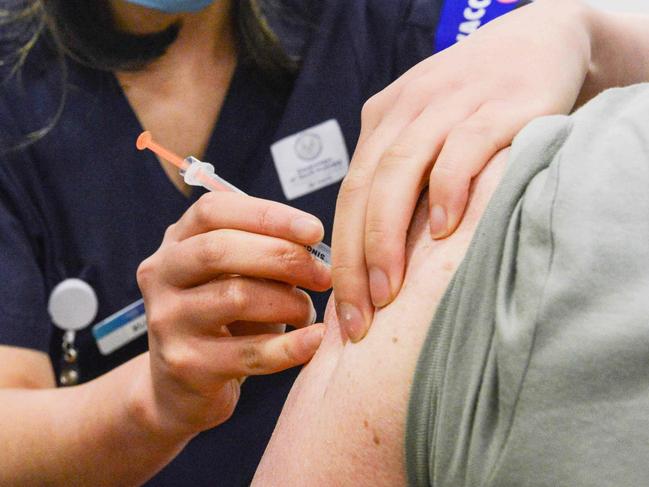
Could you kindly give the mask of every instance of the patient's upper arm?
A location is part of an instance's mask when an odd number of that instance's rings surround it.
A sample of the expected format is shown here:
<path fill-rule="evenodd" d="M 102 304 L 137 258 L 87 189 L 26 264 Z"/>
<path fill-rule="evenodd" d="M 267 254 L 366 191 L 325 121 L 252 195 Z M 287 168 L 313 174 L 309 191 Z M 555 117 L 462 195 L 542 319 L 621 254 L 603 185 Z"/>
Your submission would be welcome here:
<path fill-rule="evenodd" d="M 404 432 L 409 394 L 419 352 L 438 304 L 452 276 L 463 257 L 484 209 L 502 173 L 507 152 L 503 152 L 494 159 L 475 183 L 467 213 L 459 229 L 446 240 L 434 242 L 429 238 L 425 198 L 421 201 L 409 232 L 407 267 L 404 287 L 391 305 L 377 312 L 368 336 L 359 345 L 344 341 L 333 309 L 330 305 L 325 320 L 327 331 L 323 344 L 311 363 L 304 368 L 291 392 L 253 483 L 257 485 L 356 485 L 391 486 L 405 484 L 404 451 Z"/>

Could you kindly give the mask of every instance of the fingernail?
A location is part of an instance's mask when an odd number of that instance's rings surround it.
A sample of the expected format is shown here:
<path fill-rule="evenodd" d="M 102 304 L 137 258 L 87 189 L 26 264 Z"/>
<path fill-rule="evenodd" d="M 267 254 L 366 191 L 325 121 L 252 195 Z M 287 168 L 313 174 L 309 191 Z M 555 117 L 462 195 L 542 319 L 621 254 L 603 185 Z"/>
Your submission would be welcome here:
<path fill-rule="evenodd" d="M 291 231 L 294 237 L 302 241 L 313 242 L 321 240 L 324 235 L 324 230 L 322 225 L 316 218 L 300 217 L 291 222 Z"/>
<path fill-rule="evenodd" d="M 441 206 L 436 204 L 432 207 L 431 211 L 430 222 L 430 226 L 431 234 L 433 239 L 444 237 L 447 232 L 447 215 L 445 209 Z"/>
<path fill-rule="evenodd" d="M 388 304 L 391 300 L 391 292 L 389 279 L 383 271 L 377 267 L 372 267 L 369 271 L 369 277 L 370 293 L 374 306 L 378 307 L 382 307 Z"/>
<path fill-rule="evenodd" d="M 352 342 L 357 342 L 361 340 L 365 334 L 365 325 L 363 316 L 359 310 L 354 306 L 348 303 L 340 303 L 338 307 L 338 318 L 341 326 Z"/>
<path fill-rule="evenodd" d="M 324 336 L 325 329 L 323 325 L 313 325 L 306 329 L 308 330 L 304 337 L 304 343 L 306 347 L 310 350 L 317 349 L 320 345 Z"/>

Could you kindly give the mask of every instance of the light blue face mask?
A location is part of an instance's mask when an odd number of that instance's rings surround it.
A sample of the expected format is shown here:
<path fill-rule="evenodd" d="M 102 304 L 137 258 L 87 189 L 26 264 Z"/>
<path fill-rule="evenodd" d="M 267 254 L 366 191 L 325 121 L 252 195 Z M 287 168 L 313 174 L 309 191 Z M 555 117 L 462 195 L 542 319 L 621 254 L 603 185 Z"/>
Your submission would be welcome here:
<path fill-rule="evenodd" d="M 205 8 L 215 0 L 125 0 L 129 3 L 140 5 L 149 8 L 172 14 L 173 13 L 177 13 L 196 12 Z"/>

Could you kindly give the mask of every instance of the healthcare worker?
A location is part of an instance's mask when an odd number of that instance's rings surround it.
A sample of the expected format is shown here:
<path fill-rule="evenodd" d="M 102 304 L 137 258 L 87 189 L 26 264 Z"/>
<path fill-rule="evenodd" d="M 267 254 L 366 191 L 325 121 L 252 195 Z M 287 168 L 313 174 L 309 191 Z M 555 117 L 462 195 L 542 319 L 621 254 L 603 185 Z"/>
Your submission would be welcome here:
<path fill-rule="evenodd" d="M 280 371 L 308 361 L 320 342 L 322 327 L 309 326 L 322 311 L 331 282 L 330 270 L 309 255 L 303 246 L 330 239 L 336 197 L 358 137 L 367 151 L 366 135 L 380 123 L 379 110 L 367 110 L 361 131 L 360 110 L 368 99 L 414 65 L 518 5 L 510 0 L 368 0 L 286 1 L 262 11 L 255 1 L 201 0 L 3 1 L 3 50 L 21 64 L 0 93 L 0 133 L 4 150 L 0 164 L 0 411 L 3 451 L 0 455 L 0 484 L 130 485 L 149 481 L 151 485 L 247 485 L 252 477 L 296 372 L 250 378 L 240 387 L 242 377 Z M 219 175 L 258 199 L 189 190 L 173 167 L 151 155 L 137 152 L 133 142 L 144 128 L 177 153 L 213 162 Z M 97 317 L 73 323 L 57 318 L 59 289 L 72 289 L 72 304 L 96 297 Z M 338 311 L 353 325 L 353 307 L 343 304 Z M 413 107 L 412 99 L 396 97 L 394 106 Z M 363 221 L 350 235 L 352 246 L 364 229 Z M 299 329 L 280 335 L 283 322 Z M 350 336 L 357 340 L 364 332 L 350 329 Z M 335 270 L 342 271 L 343 251 Z"/>

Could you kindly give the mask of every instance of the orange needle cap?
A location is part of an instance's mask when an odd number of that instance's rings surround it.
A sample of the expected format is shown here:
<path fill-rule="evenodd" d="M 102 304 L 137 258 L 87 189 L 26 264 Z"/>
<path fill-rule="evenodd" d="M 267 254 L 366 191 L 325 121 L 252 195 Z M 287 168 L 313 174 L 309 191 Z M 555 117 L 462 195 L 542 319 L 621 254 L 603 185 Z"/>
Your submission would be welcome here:
<path fill-rule="evenodd" d="M 152 135 L 149 131 L 145 131 L 137 138 L 136 144 L 137 150 L 142 150 L 149 149 L 161 158 L 173 164 L 181 170 L 186 170 L 190 165 L 181 157 L 154 141 Z"/>

